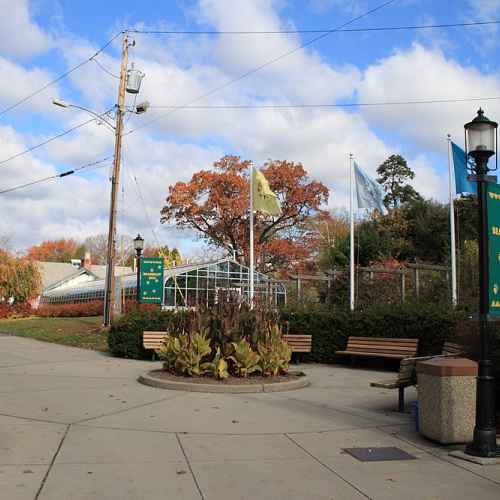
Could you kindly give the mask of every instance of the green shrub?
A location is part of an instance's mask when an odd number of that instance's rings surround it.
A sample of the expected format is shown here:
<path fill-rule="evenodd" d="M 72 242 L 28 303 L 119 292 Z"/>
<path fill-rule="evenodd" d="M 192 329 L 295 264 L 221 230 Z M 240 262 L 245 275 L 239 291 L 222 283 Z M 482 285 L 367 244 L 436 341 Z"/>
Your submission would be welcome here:
<path fill-rule="evenodd" d="M 274 327 L 270 329 L 268 339 L 258 344 L 257 350 L 260 357 L 260 364 L 263 376 L 276 376 L 282 373 L 287 373 L 292 353 L 291 349 L 287 342 L 282 338 L 282 334 L 277 324 Z"/>
<path fill-rule="evenodd" d="M 172 370 L 176 373 L 191 376 L 199 376 L 203 374 L 202 363 L 203 359 L 211 353 L 210 341 L 207 334 L 195 332 L 196 333 L 181 333 L 178 337 L 168 336 L 164 348 L 160 350 L 159 354 L 160 358 L 165 360 L 165 369 Z"/>
<path fill-rule="evenodd" d="M 220 380 L 225 379 L 229 377 L 228 365 L 227 361 L 221 353 L 220 347 L 218 347 L 212 361 L 206 362 L 201 365 L 201 368 L 204 374 L 208 374 L 208 375 Z"/>
<path fill-rule="evenodd" d="M 455 327 L 458 319 L 463 317 L 463 313 L 457 312 L 443 306 L 424 304 L 405 304 L 401 305 L 377 305 L 352 312 L 341 308 L 329 310 L 323 307 L 284 309 L 281 318 L 290 334 L 307 334 L 312 335 L 312 352 L 308 359 L 325 363 L 333 362 L 336 351 L 345 348 L 349 336 L 381 337 L 392 338 L 419 338 L 419 355 L 435 354 L 439 353 L 445 340 L 451 340 L 455 338 Z"/>
<path fill-rule="evenodd" d="M 189 321 L 189 313 L 184 312 L 162 311 L 159 308 L 150 310 L 135 310 L 122 315 L 118 320 L 113 323 L 108 335 L 108 347 L 110 352 L 113 356 L 137 359 L 146 359 L 151 357 L 151 353 L 145 350 L 143 346 L 143 331 L 158 331 L 181 332 L 185 330 L 186 323 Z"/>
<path fill-rule="evenodd" d="M 246 339 L 242 339 L 237 343 L 232 343 L 233 350 L 233 354 L 227 358 L 233 362 L 233 369 L 236 375 L 242 377 L 246 377 L 256 372 L 262 372 L 262 369 L 260 365 L 260 356 L 251 347 L 250 343 Z"/>

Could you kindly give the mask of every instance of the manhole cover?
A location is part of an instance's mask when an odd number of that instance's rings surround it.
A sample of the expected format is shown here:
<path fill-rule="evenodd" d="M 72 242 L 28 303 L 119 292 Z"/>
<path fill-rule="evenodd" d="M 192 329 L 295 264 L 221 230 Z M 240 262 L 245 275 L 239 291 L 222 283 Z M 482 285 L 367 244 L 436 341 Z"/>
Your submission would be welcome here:
<path fill-rule="evenodd" d="M 342 450 L 362 462 L 379 461 L 408 460 L 416 459 L 417 458 L 396 447 L 375 447 L 371 448 L 346 448 Z"/>

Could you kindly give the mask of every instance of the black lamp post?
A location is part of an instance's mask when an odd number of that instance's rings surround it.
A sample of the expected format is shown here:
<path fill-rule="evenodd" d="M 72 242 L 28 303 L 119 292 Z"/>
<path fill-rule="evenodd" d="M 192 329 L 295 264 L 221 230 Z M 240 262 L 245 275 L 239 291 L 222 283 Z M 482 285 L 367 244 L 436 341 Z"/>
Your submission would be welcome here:
<path fill-rule="evenodd" d="M 136 253 L 137 280 L 136 291 L 136 299 L 138 305 L 140 302 L 140 266 L 141 256 L 144 246 L 144 239 L 138 234 L 134 241 L 134 246 Z"/>
<path fill-rule="evenodd" d="M 470 179 L 477 182 L 477 189 L 479 216 L 479 282 L 480 288 L 479 311 L 480 342 L 481 344 L 479 366 L 477 381 L 476 418 L 473 442 L 466 447 L 466 454 L 482 457 L 493 457 L 497 456 L 495 413 L 495 401 L 493 365 L 489 355 L 489 339 L 488 324 L 489 302 L 489 259 L 488 236 L 487 203 L 487 182 L 496 182 L 496 177 L 489 176 L 488 159 L 497 153 L 497 132 L 498 124 L 485 117 L 483 110 L 479 109 L 477 116 L 470 122 L 465 125 L 465 134 L 466 154 L 474 159 L 475 163 Z"/>

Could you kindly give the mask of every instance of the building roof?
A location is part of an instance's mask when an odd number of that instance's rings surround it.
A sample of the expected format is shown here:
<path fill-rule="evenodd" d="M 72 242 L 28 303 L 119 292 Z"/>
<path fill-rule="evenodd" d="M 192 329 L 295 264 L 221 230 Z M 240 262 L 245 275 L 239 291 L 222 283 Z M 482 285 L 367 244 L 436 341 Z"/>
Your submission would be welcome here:
<path fill-rule="evenodd" d="M 42 286 L 44 291 L 53 287 L 58 284 L 68 281 L 82 274 L 88 274 L 95 280 L 104 280 L 106 273 L 106 265 L 91 265 L 89 270 L 84 267 L 76 268 L 72 263 L 56 262 L 51 262 L 37 261 L 37 265 L 41 274 L 42 282 Z M 123 276 L 132 273 L 132 268 L 123 266 L 115 266 L 115 276 Z"/>
<path fill-rule="evenodd" d="M 50 290 L 43 294 L 47 297 L 58 296 L 95 292 L 104 290 L 105 285 L 104 278 L 90 282 L 79 284 L 73 287 L 62 289 Z M 164 270 L 164 281 L 173 276 L 177 276 L 199 268 L 235 261 L 229 258 L 220 259 L 194 263 L 185 264 Z M 136 288 L 137 278 L 135 273 L 123 274 L 121 284 L 123 288 Z M 255 278 L 264 281 L 270 278 L 256 271 Z M 247 269 L 247 267 L 236 262 L 242 268 Z"/>
<path fill-rule="evenodd" d="M 99 279 L 105 279 L 106 273 L 106 265 L 90 265 L 90 271 Z M 131 267 L 123 266 L 115 266 L 115 276 L 122 276 L 134 273 Z"/>
<path fill-rule="evenodd" d="M 80 274 L 80 270 L 70 263 L 37 261 L 36 263 L 40 272 L 42 280 L 42 284 L 43 290 L 74 275 Z"/>

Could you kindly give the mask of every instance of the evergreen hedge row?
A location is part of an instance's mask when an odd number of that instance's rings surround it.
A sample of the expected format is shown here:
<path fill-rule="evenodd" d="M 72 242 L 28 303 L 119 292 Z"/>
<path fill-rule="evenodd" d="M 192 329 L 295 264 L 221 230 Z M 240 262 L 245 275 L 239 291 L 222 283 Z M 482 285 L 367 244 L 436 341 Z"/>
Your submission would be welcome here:
<path fill-rule="evenodd" d="M 117 320 L 113 324 L 108 334 L 108 347 L 110 352 L 113 356 L 134 359 L 151 359 L 151 352 L 146 351 L 143 346 L 143 331 L 182 331 L 186 315 L 184 312 L 162 311 L 158 308 L 143 308 L 139 310 L 132 310 L 124 314 Z"/>
<path fill-rule="evenodd" d="M 418 355 L 436 354 L 440 352 L 444 341 L 451 341 L 456 340 L 456 328 L 457 322 L 465 318 L 464 313 L 454 311 L 449 308 L 435 305 L 413 304 L 402 305 L 378 305 L 352 312 L 344 309 L 328 310 L 324 308 L 302 308 L 286 309 L 282 311 L 282 319 L 289 334 L 312 334 L 312 351 L 309 360 L 324 363 L 330 363 L 335 360 L 335 351 L 345 349 L 348 336 L 382 337 L 389 338 L 415 338 L 419 339 Z"/>

